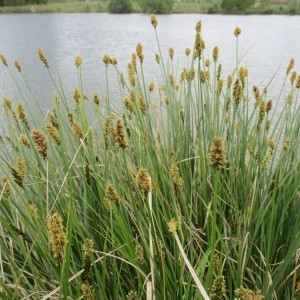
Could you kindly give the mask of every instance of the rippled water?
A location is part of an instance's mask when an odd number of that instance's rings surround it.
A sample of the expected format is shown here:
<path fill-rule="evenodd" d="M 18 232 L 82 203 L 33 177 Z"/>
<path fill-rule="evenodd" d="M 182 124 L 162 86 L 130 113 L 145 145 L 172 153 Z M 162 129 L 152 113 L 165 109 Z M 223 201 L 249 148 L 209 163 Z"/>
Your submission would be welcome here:
<path fill-rule="evenodd" d="M 38 47 L 42 47 L 46 53 L 52 72 L 59 72 L 67 97 L 71 98 L 73 89 L 78 86 L 76 69 L 74 65 L 74 59 L 76 55 L 81 54 L 83 58 L 83 71 L 84 85 L 89 96 L 95 91 L 105 91 L 105 68 L 101 58 L 107 53 L 118 58 L 120 69 L 125 69 L 138 42 L 142 43 L 145 56 L 144 70 L 149 80 L 157 79 L 158 67 L 154 60 L 154 56 L 157 51 L 154 29 L 151 25 L 149 16 L 141 14 L 121 15 L 101 14 L 18 14 L 18 15 L 0 15 L 0 52 L 6 56 L 11 67 L 15 58 L 20 60 L 27 78 L 42 107 L 46 109 L 52 106 L 54 89 L 49 80 L 45 69 L 37 57 L 36 51 Z M 246 16 L 180 14 L 176 15 L 158 15 L 159 24 L 157 29 L 162 50 L 167 55 L 169 47 L 173 47 L 175 51 L 175 59 L 181 67 L 185 59 L 184 48 L 193 46 L 195 33 L 195 26 L 198 20 L 202 20 L 202 33 L 206 43 L 206 55 L 210 55 L 214 46 L 218 45 L 220 49 L 219 60 L 222 64 L 223 73 L 224 77 L 231 73 L 235 64 L 236 45 L 233 31 L 236 26 L 242 27 L 242 33 L 239 38 L 239 53 L 246 54 L 243 58 L 243 64 L 248 67 L 250 82 L 263 88 L 277 71 L 277 74 L 269 89 L 271 95 L 275 101 L 280 91 L 288 62 L 293 56 L 296 61 L 295 67 L 300 71 L 300 16 Z M 7 96 L 17 101 L 21 100 L 20 94 L 7 69 L 1 63 L 0 68 L 0 98 Z M 20 75 L 12 68 L 13 73 L 20 83 Z M 25 101 L 31 102 L 28 92 Z M 112 94 L 117 90 L 112 85 Z M 119 101 L 116 96 L 115 106 Z"/>

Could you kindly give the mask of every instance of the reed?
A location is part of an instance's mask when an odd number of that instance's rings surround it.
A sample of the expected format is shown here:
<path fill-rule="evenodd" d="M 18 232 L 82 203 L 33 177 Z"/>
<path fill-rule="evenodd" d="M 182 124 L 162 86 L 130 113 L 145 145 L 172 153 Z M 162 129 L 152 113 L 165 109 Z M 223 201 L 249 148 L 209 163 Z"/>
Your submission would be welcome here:
<path fill-rule="evenodd" d="M 102 68 L 115 70 L 119 78 L 121 106 L 115 110 L 111 104 L 109 77 L 103 102 L 96 91 L 90 98 L 86 96 L 81 71 L 84 61 L 80 56 L 74 59 L 79 82 L 72 99 L 69 103 L 58 79 L 51 72 L 51 63 L 42 49 L 38 49 L 38 55 L 45 68 L 45 76 L 57 86 L 54 106 L 39 123 L 29 117 L 23 104 L 7 98 L 2 101 L 7 120 L 6 136 L 1 136 L 0 227 L 0 299 L 7 299 L 262 299 L 294 299 L 299 296 L 300 277 L 299 273 L 300 225 L 299 213 L 300 167 L 299 141 L 300 117 L 299 94 L 300 82 L 291 59 L 283 85 L 288 92 L 287 100 L 279 110 L 276 101 L 270 100 L 265 87 L 249 87 L 248 71 L 239 59 L 238 38 L 243 33 L 238 26 L 235 30 L 237 59 L 231 74 L 223 74 L 217 46 L 212 53 L 206 53 L 200 21 L 196 26 L 194 46 L 185 50 L 186 64 L 181 72 L 175 72 L 176 51 L 172 47 L 164 57 L 159 45 L 159 21 L 152 14 L 150 24 L 156 34 L 158 49 L 152 58 L 144 57 L 142 44 L 137 45 L 126 70 L 118 70 L 117 59 L 104 55 Z M 160 81 L 146 83 L 143 62 L 151 58 L 161 72 Z M 1 53 L 2 70 L 7 67 L 15 81 L 26 80 L 20 61 L 13 68 Z"/>

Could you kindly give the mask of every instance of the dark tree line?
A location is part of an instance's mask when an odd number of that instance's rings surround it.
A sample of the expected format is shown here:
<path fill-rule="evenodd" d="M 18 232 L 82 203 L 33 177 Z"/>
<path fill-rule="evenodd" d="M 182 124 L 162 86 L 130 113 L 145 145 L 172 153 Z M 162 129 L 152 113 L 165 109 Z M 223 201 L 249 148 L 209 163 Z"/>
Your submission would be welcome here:
<path fill-rule="evenodd" d="M 141 8 L 144 13 L 153 13 L 157 14 L 164 13 L 170 13 L 172 9 L 173 5 L 173 0 L 137 0 L 137 1 Z M 132 0 L 110 0 L 108 8 L 109 12 L 116 13 L 130 13 L 132 10 Z"/>
<path fill-rule="evenodd" d="M 48 2 L 48 0 L 0 0 L 0 6 L 17 6 L 33 4 L 44 4 Z"/>

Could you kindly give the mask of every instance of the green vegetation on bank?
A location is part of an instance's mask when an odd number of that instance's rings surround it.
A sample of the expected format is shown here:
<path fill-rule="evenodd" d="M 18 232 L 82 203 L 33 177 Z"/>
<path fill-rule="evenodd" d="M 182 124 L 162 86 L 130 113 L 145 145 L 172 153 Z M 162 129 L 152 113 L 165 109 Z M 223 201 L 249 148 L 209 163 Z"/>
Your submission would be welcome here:
<path fill-rule="evenodd" d="M 62 1 L 52 0 L 40 0 L 36 1 L 20 0 L 0 0 L 0 13 L 45 13 L 68 12 L 74 13 L 83 12 L 90 12 L 135 13 L 140 13 L 144 12 L 149 13 L 207 13 L 212 14 L 216 13 L 257 14 L 300 14 L 300 0 L 290 0 L 286 3 L 278 4 L 273 4 L 268 0 L 261 0 L 257 1 L 249 0 L 203 0 L 195 1 L 191 0 L 171 1 L 150 0 L 152 1 L 136 0 L 83 0 L 79 1 L 67 0 Z"/>
<path fill-rule="evenodd" d="M 30 117 L 31 111 L 19 101 L 31 94 L 31 102 L 38 106 L 35 96 L 22 65 L 19 61 L 10 62 L 0 53 L 1 71 L 13 78 L 19 95 L 17 99 L 4 98 L 2 103 L 7 119 L 5 133 L 0 138 L 0 254 L 0 299 L 125 299 L 129 300 L 146 299 L 203 299 L 207 300 L 232 299 L 298 299 L 300 294 L 299 254 L 300 244 L 299 192 L 300 154 L 300 107 L 299 103 L 300 76 L 294 69 L 294 58 L 289 61 L 281 92 L 276 99 L 269 99 L 268 86 L 249 86 L 247 69 L 240 59 L 239 46 L 240 28 L 233 28 L 236 45 L 236 62 L 230 74 L 223 74 L 217 45 L 210 54 L 205 51 L 201 21 L 196 24 L 195 43 L 185 49 L 185 68 L 177 70 L 177 54 L 173 48 L 163 54 L 159 45 L 159 23 L 153 14 L 151 20 L 157 41 L 157 52 L 151 57 L 145 57 L 142 44 L 138 43 L 133 54 L 128 54 L 128 64 L 125 70 L 119 70 L 117 59 L 105 53 L 99 69 L 107 75 L 104 88 L 87 95 L 85 89 L 86 83 L 81 71 L 85 59 L 80 56 L 75 57 L 74 70 L 78 76 L 73 95 L 67 95 L 43 49 L 39 48 L 37 54 L 45 68 L 45 79 L 49 78 L 54 87 L 53 107 L 38 120 Z M 147 82 L 143 62 L 152 59 L 161 75 L 156 82 Z M 111 86 L 115 86 L 112 71 L 117 75 L 119 86 L 120 107 L 113 110 Z M 24 82 L 29 91 L 21 91 Z M 278 108 L 278 99 L 284 100 Z"/>

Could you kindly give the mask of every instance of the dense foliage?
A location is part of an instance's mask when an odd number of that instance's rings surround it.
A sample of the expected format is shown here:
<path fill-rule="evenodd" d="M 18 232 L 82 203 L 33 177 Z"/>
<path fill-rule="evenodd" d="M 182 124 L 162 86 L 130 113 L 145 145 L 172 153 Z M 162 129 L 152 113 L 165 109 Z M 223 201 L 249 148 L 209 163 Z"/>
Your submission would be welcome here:
<path fill-rule="evenodd" d="M 44 4 L 48 2 L 48 0 L 0 0 L 0 6 L 19 6 L 23 5 L 38 4 Z"/>
<path fill-rule="evenodd" d="M 29 99 L 39 109 L 38 102 L 19 60 L 12 64 L 0 53 L 1 71 L 14 80 L 19 99 L 4 98 L 2 105 L 7 118 L 5 135 L 0 135 L 0 298 L 13 300 L 22 299 L 109 299 L 116 300 L 223 299 L 254 300 L 271 299 L 295 299 L 300 293 L 300 220 L 299 215 L 300 131 L 300 77 L 294 69 L 294 59 L 290 60 L 282 90 L 276 101 L 269 98 L 267 86 L 249 88 L 248 70 L 239 57 L 238 43 L 241 30 L 238 26 L 234 31 L 236 42 L 236 62 L 229 74 L 223 74 L 217 45 L 210 54 L 206 52 L 200 22 L 196 24 L 195 43 L 185 50 L 184 67 L 180 71 L 175 50 L 170 48 L 167 55 L 163 55 L 159 43 L 156 17 L 151 15 L 151 23 L 155 29 L 158 47 L 156 55 L 144 58 L 143 46 L 138 42 L 125 71 L 120 70 L 116 59 L 107 54 L 103 56 L 102 72 L 106 74 L 107 83 L 92 94 L 87 93 L 82 72 L 83 60 L 81 56 L 75 57 L 76 72 L 78 76 L 72 96 L 67 94 L 57 76 L 56 67 L 51 65 L 42 49 L 38 48 L 38 56 L 45 68 L 45 77 L 49 76 L 55 90 L 53 105 L 46 114 L 40 109 L 41 119 L 31 118 L 32 110 L 26 108 L 20 100 Z M 158 74 L 157 82 L 147 82 L 143 62 L 154 56 Z M 120 97 L 121 107 L 114 109 L 110 99 Z M 280 110 L 276 108 L 280 99 Z"/>
<path fill-rule="evenodd" d="M 150 13 L 161 14 L 170 13 L 172 9 L 173 5 L 173 0 L 163 0 L 165 1 L 157 0 L 138 0 L 139 4 L 141 8 L 144 13 Z"/>
<path fill-rule="evenodd" d="M 108 11 L 112 13 L 128 13 L 132 12 L 132 6 L 133 8 L 132 1 L 130 0 L 110 0 L 108 7 Z"/>
<path fill-rule="evenodd" d="M 240 12 L 238 13 L 244 12 L 250 7 L 255 4 L 255 0 L 222 0 L 222 4 L 221 5 L 222 9 L 226 11 L 227 12 Z"/>

